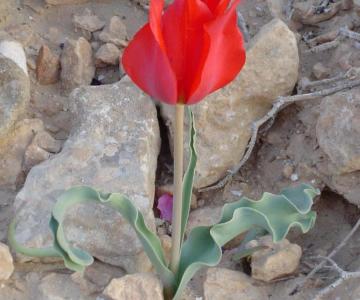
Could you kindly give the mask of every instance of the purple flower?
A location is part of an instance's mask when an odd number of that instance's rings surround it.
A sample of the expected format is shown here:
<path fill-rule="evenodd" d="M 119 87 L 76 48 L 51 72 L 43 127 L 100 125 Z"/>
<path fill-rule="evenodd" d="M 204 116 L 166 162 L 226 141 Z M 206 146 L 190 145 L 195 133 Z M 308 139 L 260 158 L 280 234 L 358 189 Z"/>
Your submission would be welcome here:
<path fill-rule="evenodd" d="M 157 208 L 160 210 L 160 218 L 170 222 L 172 221 L 172 216 L 173 200 L 173 196 L 169 194 L 166 193 L 159 197 L 158 202 Z"/>

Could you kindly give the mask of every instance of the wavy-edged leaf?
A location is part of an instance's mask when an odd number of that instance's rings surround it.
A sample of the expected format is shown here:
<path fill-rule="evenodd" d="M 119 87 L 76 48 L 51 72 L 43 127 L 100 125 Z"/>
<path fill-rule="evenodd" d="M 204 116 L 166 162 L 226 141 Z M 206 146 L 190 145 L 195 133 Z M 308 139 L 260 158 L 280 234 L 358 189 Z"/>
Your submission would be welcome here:
<path fill-rule="evenodd" d="M 123 195 L 118 193 L 107 194 L 103 194 L 90 187 L 83 186 L 72 188 L 63 194 L 58 200 L 53 210 L 51 223 L 52 225 L 56 243 L 64 253 L 63 257 L 65 262 L 70 269 L 74 266 L 81 266 L 85 267 L 92 263 L 92 257 L 88 253 L 77 248 L 71 247 L 65 237 L 64 230 L 62 224 L 66 211 L 75 204 L 93 202 L 98 202 L 111 207 L 117 211 L 128 221 L 135 231 L 142 244 L 145 251 L 163 282 L 165 287 L 172 287 L 174 284 L 174 276 L 167 266 L 163 250 L 159 238 L 149 230 L 145 223 L 142 215 L 129 199 Z"/>
<path fill-rule="evenodd" d="M 60 196 L 53 209 L 49 226 L 54 236 L 53 247 L 41 249 L 26 248 L 20 245 L 15 239 L 15 222 L 13 222 L 9 228 L 9 240 L 16 251 L 25 255 L 38 257 L 51 256 L 62 257 L 67 268 L 76 271 L 82 271 L 93 262 L 93 257 L 87 252 L 72 246 L 66 238 L 64 230 L 63 223 L 67 211 L 77 204 L 93 202 L 102 204 L 111 207 L 120 213 L 131 225 L 137 234 L 147 255 L 161 278 L 165 288 L 170 289 L 174 287 L 175 278 L 172 272 L 169 270 L 159 238 L 149 230 L 145 223 L 142 215 L 128 198 L 118 193 L 108 194 L 101 193 L 93 188 L 85 186 L 70 188 Z"/>
<path fill-rule="evenodd" d="M 220 222 L 212 226 L 194 228 L 191 232 L 186 242 L 184 243 L 181 255 L 179 272 L 177 275 L 177 290 L 174 299 L 178 299 L 182 292 L 188 282 L 201 267 L 208 266 L 215 266 L 220 262 L 222 255 L 221 247 L 229 241 L 241 233 L 247 231 L 255 226 L 262 228 L 272 235 L 274 242 L 282 240 L 287 234 L 291 227 L 299 227 L 304 233 L 310 230 L 314 224 L 316 215 L 311 209 L 313 202 L 313 197 L 319 194 L 319 190 L 315 189 L 309 185 L 303 184 L 297 187 L 285 189 L 278 195 L 265 193 L 261 199 L 256 201 L 243 197 L 239 201 L 225 205 L 223 209 Z"/>

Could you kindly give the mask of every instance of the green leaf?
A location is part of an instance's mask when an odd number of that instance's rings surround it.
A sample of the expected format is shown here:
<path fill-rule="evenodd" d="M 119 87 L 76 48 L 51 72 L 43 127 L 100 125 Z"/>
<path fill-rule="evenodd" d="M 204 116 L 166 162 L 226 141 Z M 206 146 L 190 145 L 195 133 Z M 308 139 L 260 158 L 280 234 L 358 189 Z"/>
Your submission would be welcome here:
<path fill-rule="evenodd" d="M 167 266 L 161 243 L 158 237 L 147 228 L 142 215 L 127 197 L 117 193 L 109 194 L 102 193 L 90 187 L 82 186 L 72 188 L 68 190 L 59 197 L 54 207 L 50 222 L 50 227 L 54 237 L 54 243 L 52 248 L 38 249 L 26 248 L 17 243 L 14 237 L 15 229 L 14 223 L 10 226 L 9 233 L 9 238 L 12 242 L 11 244 L 15 250 L 29 256 L 53 256 L 62 257 L 67 268 L 76 271 L 82 271 L 93 262 L 93 257 L 85 251 L 70 245 L 66 238 L 63 226 L 63 222 L 67 211 L 76 204 L 93 202 L 102 204 L 111 207 L 116 210 L 131 224 L 142 244 L 145 251 L 160 277 L 166 289 L 172 289 L 175 285 L 175 277 Z"/>
<path fill-rule="evenodd" d="M 174 299 L 178 299 L 189 281 L 200 268 L 206 266 L 215 266 L 220 262 L 222 255 L 221 247 L 236 236 L 255 227 L 260 227 L 270 234 L 275 242 L 282 240 L 287 234 L 292 227 L 299 227 L 304 233 L 311 229 L 315 222 L 316 214 L 311 209 L 313 202 L 313 197 L 319 194 L 319 191 L 309 185 L 303 184 L 297 187 L 285 189 L 278 195 L 267 193 L 258 201 L 256 201 L 243 197 L 239 201 L 225 205 L 223 209 L 220 222 L 212 226 L 205 226 L 194 228 L 190 234 L 182 249 L 179 272 L 177 275 L 177 290 Z"/>
<path fill-rule="evenodd" d="M 189 139 L 189 147 L 190 155 L 187 170 L 184 176 L 183 183 L 183 202 L 181 216 L 181 243 L 183 242 L 185 230 L 186 228 L 190 210 L 192 194 L 193 184 L 196 164 L 197 162 L 197 155 L 195 147 L 196 139 L 196 133 L 193 114 L 190 108 L 187 105 L 187 110 L 189 118 L 189 126 L 190 130 Z"/>

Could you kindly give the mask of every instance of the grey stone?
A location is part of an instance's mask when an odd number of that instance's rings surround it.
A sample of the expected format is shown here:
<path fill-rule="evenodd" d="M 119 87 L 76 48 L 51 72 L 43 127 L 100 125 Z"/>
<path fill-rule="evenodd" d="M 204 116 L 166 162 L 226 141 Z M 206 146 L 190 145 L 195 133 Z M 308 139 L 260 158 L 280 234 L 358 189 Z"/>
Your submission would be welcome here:
<path fill-rule="evenodd" d="M 95 55 L 95 63 L 97 67 L 102 67 L 108 65 L 118 65 L 121 52 L 115 45 L 110 43 L 105 43 L 107 44 L 102 45 L 97 51 Z"/>
<path fill-rule="evenodd" d="M 195 187 L 198 188 L 210 185 L 224 176 L 226 172 L 241 160 L 251 135 L 251 124 L 266 114 L 275 99 L 279 96 L 291 93 L 298 77 L 299 60 L 297 42 L 294 33 L 290 31 L 286 24 L 280 20 L 276 19 L 265 25 L 254 38 L 247 54 L 246 65 L 234 81 L 225 87 L 209 96 L 201 103 L 193 107 L 198 135 L 197 140 L 197 148 L 199 156 L 196 172 Z M 170 135 L 173 136 L 173 106 L 162 105 L 162 113 L 170 129 Z"/>
<path fill-rule="evenodd" d="M 322 149 L 329 157 L 332 162 L 336 167 L 338 173 L 348 173 L 360 170 L 360 89 L 356 88 L 345 92 L 339 93 L 326 97 L 322 102 L 320 108 L 320 114 L 316 128 L 316 133 L 319 144 Z"/>
<path fill-rule="evenodd" d="M 3 53 L 0 48 L 0 139 L 0 149 L 3 145 L 5 136 L 11 132 L 14 125 L 24 114 L 30 98 L 30 83 L 26 69 L 26 60 L 24 67 L 22 62 L 16 61 L 17 57 L 11 57 L 5 49 Z M 21 47 L 20 55 L 26 57 Z M 3 41 L 0 45 L 4 45 Z"/>
<path fill-rule="evenodd" d="M 105 22 L 99 19 L 99 17 L 93 13 L 90 9 L 86 8 L 82 14 L 78 15 L 74 15 L 73 20 L 73 22 L 76 28 L 78 28 L 89 31 L 90 32 L 94 32 L 100 30 L 105 26 Z"/>
<path fill-rule="evenodd" d="M 106 43 L 110 43 L 114 44 L 118 46 L 126 46 L 127 44 L 126 39 L 127 41 L 127 30 L 125 25 L 119 16 L 115 16 L 111 18 L 110 22 L 103 30 L 99 35 L 99 39 L 103 42 Z"/>
<path fill-rule="evenodd" d="M 160 143 L 159 130 L 156 109 L 151 99 L 142 94 L 126 77 L 118 83 L 112 85 L 80 88 L 74 91 L 70 98 L 74 115 L 74 126 L 61 152 L 43 163 L 31 169 L 24 186 L 15 199 L 15 206 L 18 218 L 17 239 L 25 245 L 39 247 L 51 244 L 51 235 L 47 223 L 56 199 L 64 190 L 77 185 L 89 185 L 107 192 L 121 192 L 128 196 L 144 215 L 147 224 L 154 230 L 153 206 L 155 174 Z M 107 263 L 120 266 L 130 272 L 147 270 L 151 267 L 134 232 L 128 223 L 116 212 L 106 207 L 98 205 L 77 206 L 66 218 L 66 236 L 79 247 L 90 252 L 93 256 Z"/>

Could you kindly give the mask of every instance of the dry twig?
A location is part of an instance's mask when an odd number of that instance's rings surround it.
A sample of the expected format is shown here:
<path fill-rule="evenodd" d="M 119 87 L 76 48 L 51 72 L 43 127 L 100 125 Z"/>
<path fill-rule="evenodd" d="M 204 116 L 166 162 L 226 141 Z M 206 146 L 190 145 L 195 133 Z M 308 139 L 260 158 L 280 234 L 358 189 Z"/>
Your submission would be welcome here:
<path fill-rule="evenodd" d="M 329 50 L 335 48 L 340 45 L 340 38 L 338 37 L 332 41 L 321 44 L 317 46 L 315 46 L 306 51 L 306 53 L 319 53 L 323 51 Z"/>
<path fill-rule="evenodd" d="M 340 34 L 346 37 L 353 39 L 357 41 L 360 41 L 360 33 L 358 33 L 354 31 L 350 30 L 347 28 L 340 28 L 339 33 Z"/>
<path fill-rule="evenodd" d="M 299 90 L 304 91 L 308 90 L 310 91 L 315 88 L 317 88 L 321 86 L 329 85 L 334 83 L 338 83 L 341 81 L 348 80 L 352 80 L 356 79 L 356 77 L 360 75 L 360 68 L 351 68 L 346 72 L 342 74 L 334 76 L 335 77 L 319 80 L 314 81 L 310 81 L 307 79 L 302 79 L 299 83 L 298 91 Z"/>
<path fill-rule="evenodd" d="M 301 94 L 292 96 L 284 97 L 278 97 L 274 103 L 271 110 L 263 117 L 252 124 L 252 134 L 247 148 L 243 157 L 239 163 L 232 169 L 228 171 L 228 174 L 214 185 L 206 187 L 199 189 L 199 192 L 206 192 L 212 190 L 219 189 L 223 187 L 232 180 L 233 176 L 240 170 L 250 157 L 253 150 L 255 146 L 259 130 L 262 125 L 274 117 L 280 110 L 293 103 L 306 100 L 314 100 L 336 93 L 340 91 L 358 86 L 360 86 L 360 80 L 351 80 L 353 81 L 344 82 L 335 87 L 329 88 L 311 93 Z"/>
<path fill-rule="evenodd" d="M 244 39 L 246 43 L 250 41 L 250 36 L 249 32 L 247 28 L 246 22 L 244 18 L 239 9 L 237 9 L 237 22 L 238 26 L 242 32 L 244 37 Z"/>
<path fill-rule="evenodd" d="M 330 254 L 309 273 L 307 275 L 292 291 L 290 294 L 292 295 L 296 293 L 302 288 L 303 288 L 307 281 L 315 275 L 319 270 L 325 266 L 326 262 L 330 260 L 343 248 L 358 229 L 360 226 L 360 218 L 359 218 L 355 225 L 338 246 L 333 249 Z"/>
<path fill-rule="evenodd" d="M 331 265 L 331 269 L 335 270 L 340 276 L 336 281 L 331 284 L 320 291 L 313 300 L 320 300 L 324 299 L 323 297 L 327 295 L 334 290 L 339 286 L 345 281 L 349 279 L 358 278 L 360 278 L 360 271 L 350 272 L 344 270 L 340 267 L 338 265 L 334 260 L 328 257 L 321 257 L 321 256 L 318 258 L 322 258 L 324 263 L 329 262 Z"/>

